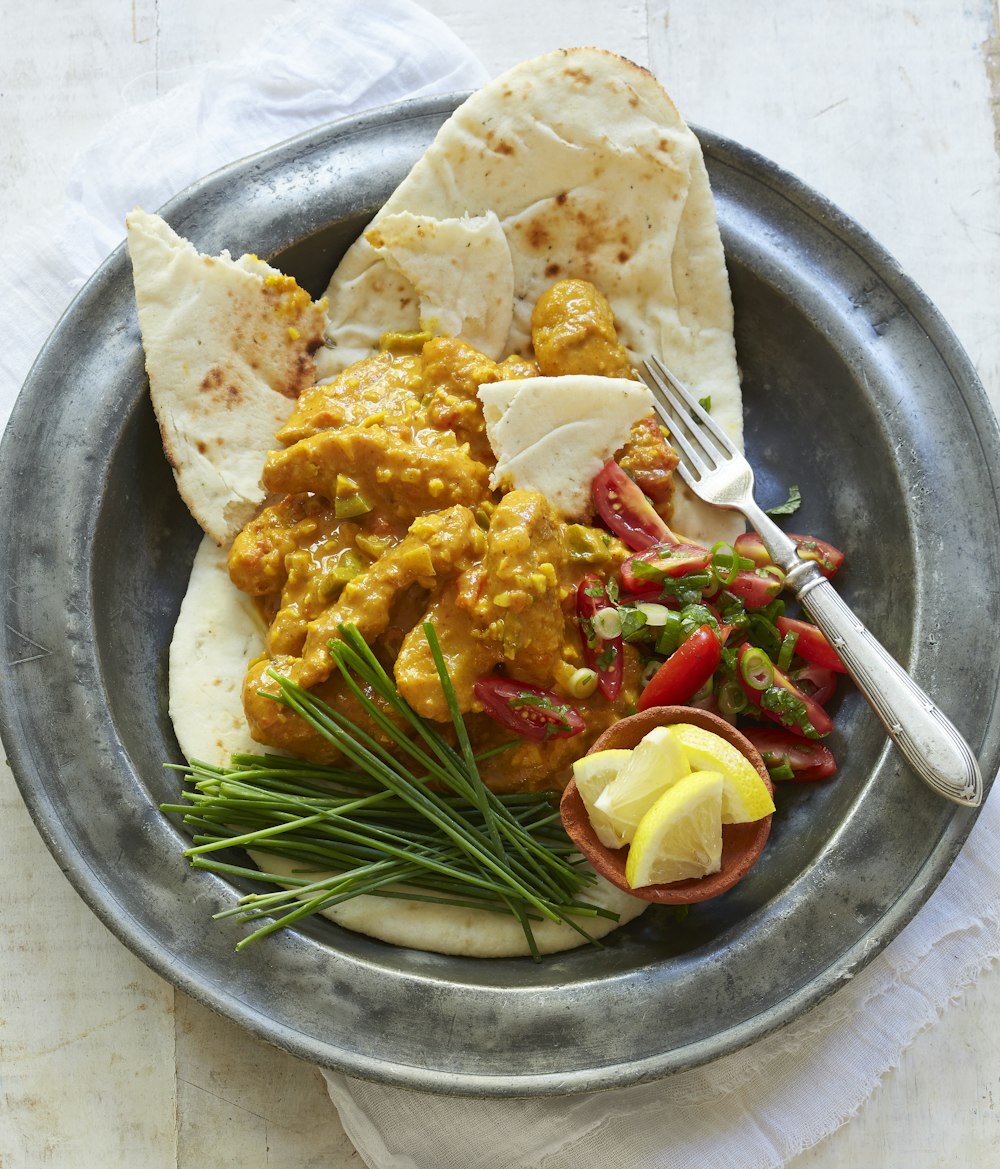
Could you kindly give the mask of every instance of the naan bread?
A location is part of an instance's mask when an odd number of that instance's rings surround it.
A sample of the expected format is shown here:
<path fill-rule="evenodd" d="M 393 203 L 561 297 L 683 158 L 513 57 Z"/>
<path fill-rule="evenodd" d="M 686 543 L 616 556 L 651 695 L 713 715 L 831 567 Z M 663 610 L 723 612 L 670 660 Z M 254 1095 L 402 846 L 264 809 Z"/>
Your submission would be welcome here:
<path fill-rule="evenodd" d="M 376 348 L 382 332 L 419 329 L 419 297 L 405 276 L 389 267 L 370 240 L 383 221 L 404 212 L 432 221 L 495 213 L 506 237 L 513 270 L 513 317 L 503 353 L 527 353 L 530 343 L 530 314 L 537 299 L 555 280 L 572 277 L 591 280 L 610 301 L 621 338 L 636 366 L 654 353 L 701 397 L 711 397 L 713 417 L 742 444 L 742 404 L 735 350 L 731 296 L 711 191 L 699 143 L 653 75 L 603 49 L 560 50 L 521 64 L 479 90 L 452 114 L 428 149 L 340 263 L 328 287 L 331 347 L 318 357 L 321 375 L 330 375 Z M 679 484 L 673 528 L 694 540 L 732 539 L 744 527 L 737 516 L 699 503 Z"/>
<path fill-rule="evenodd" d="M 625 444 L 634 423 L 652 413 L 652 395 L 645 385 L 635 380 L 576 374 L 500 381 L 481 386 L 477 394 L 483 406 L 488 439 L 498 461 L 490 483 L 492 488 L 503 487 L 542 493 L 562 519 L 584 519 L 590 507 L 593 479 L 611 456 Z"/>
<path fill-rule="evenodd" d="M 126 219 L 141 334 L 154 409 L 181 496 L 205 532 L 223 546 L 254 516 L 266 494 L 259 480 L 265 457 L 300 391 L 315 379 L 314 351 L 322 345 L 325 323 L 325 302 L 316 303 L 291 279 L 250 254 L 233 261 L 226 251 L 218 257 L 203 256 L 159 217 L 136 209 Z"/>
<path fill-rule="evenodd" d="M 240 697 L 246 662 L 263 651 L 265 630 L 251 600 L 236 590 L 229 579 L 225 554 L 207 537 L 199 548 L 171 644 L 169 659 L 170 716 L 182 752 L 187 759 L 225 767 L 234 752 L 258 753 L 263 749 L 250 738 Z M 529 953 L 522 930 L 515 919 L 494 913 L 372 896 L 361 896 L 324 912 L 326 916 L 344 927 L 393 944 L 441 953 L 480 957 L 522 956 Z M 619 921 L 600 917 L 582 919 L 583 928 L 598 938 L 643 913 L 650 903 L 627 895 L 600 878 L 585 899 L 619 913 Z M 544 921 L 533 924 L 536 941 L 542 953 L 553 953 L 585 944 L 585 940 L 569 926 Z M 256 851 L 250 855 L 261 870 L 274 876 L 291 875 L 295 862 Z"/>
<path fill-rule="evenodd" d="M 412 285 L 419 299 L 419 328 L 434 335 L 460 337 L 494 360 L 502 355 L 510 330 L 513 311 L 513 271 L 509 249 L 500 223 L 493 211 L 481 216 L 439 220 L 404 212 L 382 217 L 377 227 L 370 228 L 364 236 L 392 271 L 402 276 Z"/>

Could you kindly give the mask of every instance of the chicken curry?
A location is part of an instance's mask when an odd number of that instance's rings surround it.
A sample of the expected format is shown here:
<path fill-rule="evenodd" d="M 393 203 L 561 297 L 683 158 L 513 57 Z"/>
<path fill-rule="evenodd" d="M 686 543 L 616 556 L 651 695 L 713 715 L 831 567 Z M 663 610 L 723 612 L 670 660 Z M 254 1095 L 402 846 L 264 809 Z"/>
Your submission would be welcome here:
<path fill-rule="evenodd" d="M 489 487 L 495 461 L 476 390 L 483 384 L 515 378 L 581 373 L 634 378 L 606 299 L 585 280 L 564 280 L 552 286 L 536 304 L 532 318 L 533 354 L 495 362 L 458 338 L 387 334 L 380 352 L 301 394 L 264 468 L 263 483 L 274 499 L 236 538 L 229 557 L 230 577 L 238 588 L 257 599 L 268 626 L 265 653 L 249 666 L 243 690 L 244 708 L 255 740 L 317 762 L 335 762 L 336 750 L 272 697 L 276 685 L 268 670 L 287 676 L 363 723 L 357 705 L 333 667 L 327 646 L 342 624 L 354 623 L 393 676 L 400 693 L 418 713 L 432 720 L 450 719 L 423 627 L 432 622 L 460 704 L 478 751 L 511 740 L 511 732 L 486 714 L 475 690 L 478 679 L 500 676 L 543 688 L 573 703 L 587 726 L 580 734 L 541 742 L 525 740 L 483 762 L 483 777 L 494 790 L 562 786 L 571 764 L 611 722 L 633 711 L 640 684 L 640 661 L 626 644 L 623 681 L 618 697 L 569 698 L 569 681 L 584 663 L 576 611 L 576 590 L 586 574 L 609 579 L 629 553 L 624 544 L 586 515 L 565 520 L 540 493 Z M 676 456 L 652 415 L 636 424 L 617 460 L 669 521 Z"/>

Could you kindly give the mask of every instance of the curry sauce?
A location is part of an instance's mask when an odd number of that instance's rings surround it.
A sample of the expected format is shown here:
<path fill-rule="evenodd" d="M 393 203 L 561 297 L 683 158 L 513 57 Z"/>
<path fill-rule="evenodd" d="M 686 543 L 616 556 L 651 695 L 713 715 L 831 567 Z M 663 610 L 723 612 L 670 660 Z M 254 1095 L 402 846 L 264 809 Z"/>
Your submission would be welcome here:
<path fill-rule="evenodd" d="M 266 654 L 248 669 L 242 697 L 254 739 L 318 762 L 332 762 L 337 752 L 296 717 L 266 695 L 276 687 L 265 671 L 272 669 L 312 689 L 354 719 L 357 705 L 336 676 L 326 646 L 341 624 L 354 623 L 394 677 L 400 693 L 418 713 L 432 720 L 450 721 L 445 700 L 421 625 L 432 621 L 459 701 L 478 750 L 509 740 L 512 734 L 484 715 L 473 691 L 476 680 L 494 672 L 566 695 L 566 679 L 584 663 L 576 614 L 576 588 L 588 572 L 609 578 L 629 553 L 622 542 L 586 517 L 568 524 L 538 492 L 490 489 L 494 461 L 477 392 L 480 385 L 512 378 L 579 373 L 634 377 L 606 299 L 584 280 L 557 283 L 538 301 L 532 318 L 534 354 L 495 362 L 458 338 L 384 338 L 384 350 L 344 370 L 335 380 L 303 391 L 265 466 L 263 484 L 276 498 L 235 538 L 228 567 L 236 587 L 256 598 L 268 623 Z M 610 723 L 633 710 L 639 687 L 639 660 L 626 644 L 624 685 L 614 704 L 600 695 L 575 703 L 588 729 L 572 738 L 521 742 L 484 764 L 484 779 L 497 790 L 563 785 L 569 767 Z M 618 459 L 669 520 L 676 455 L 653 417 L 638 422 Z"/>

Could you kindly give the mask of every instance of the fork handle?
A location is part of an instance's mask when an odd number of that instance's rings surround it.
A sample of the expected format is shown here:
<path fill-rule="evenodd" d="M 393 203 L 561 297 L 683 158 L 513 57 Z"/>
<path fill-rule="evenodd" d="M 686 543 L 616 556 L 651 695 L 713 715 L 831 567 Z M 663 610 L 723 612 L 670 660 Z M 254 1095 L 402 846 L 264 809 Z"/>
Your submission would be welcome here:
<path fill-rule="evenodd" d="M 786 585 L 791 588 L 836 650 L 858 688 L 870 704 L 892 740 L 916 774 L 942 796 L 964 807 L 979 807 L 983 797 L 983 783 L 979 766 L 966 741 L 947 717 L 901 667 L 854 614 L 814 563 L 800 558 L 793 542 L 757 507 L 743 512 L 764 542 L 773 561 L 786 572 Z"/>

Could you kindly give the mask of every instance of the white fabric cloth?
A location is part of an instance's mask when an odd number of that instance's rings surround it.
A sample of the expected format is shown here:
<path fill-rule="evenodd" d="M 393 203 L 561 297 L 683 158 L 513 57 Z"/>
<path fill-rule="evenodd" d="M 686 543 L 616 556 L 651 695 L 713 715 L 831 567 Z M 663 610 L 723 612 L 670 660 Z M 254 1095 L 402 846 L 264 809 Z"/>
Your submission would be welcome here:
<path fill-rule="evenodd" d="M 903 1050 L 1000 951 L 1000 855 L 992 844 L 1000 830 L 1000 804 L 989 802 L 956 865 L 912 924 L 849 985 L 800 1020 L 749 1048 L 702 1068 L 650 1084 L 596 1095 L 520 1101 L 470 1100 L 422 1095 L 326 1073 L 330 1094 L 359 1153 L 373 1169 L 571 1169 L 624 1165 L 637 1169 L 706 1165 L 716 1169 L 772 1169 L 833 1131 L 856 1111 Z M 67 195 L 66 228 L 58 238 L 23 237 L 3 260 L 7 294 L 0 302 L 0 423 L 4 423 L 32 360 L 70 297 L 122 236 L 124 213 L 137 203 L 153 210 L 190 182 L 219 166 L 335 117 L 400 98 L 474 87 L 486 80 L 482 68 L 457 39 L 424 10 L 406 0 L 306 0 L 293 17 L 267 30 L 259 42 L 230 64 L 209 66 L 159 100 L 126 110 L 78 161 Z"/>

